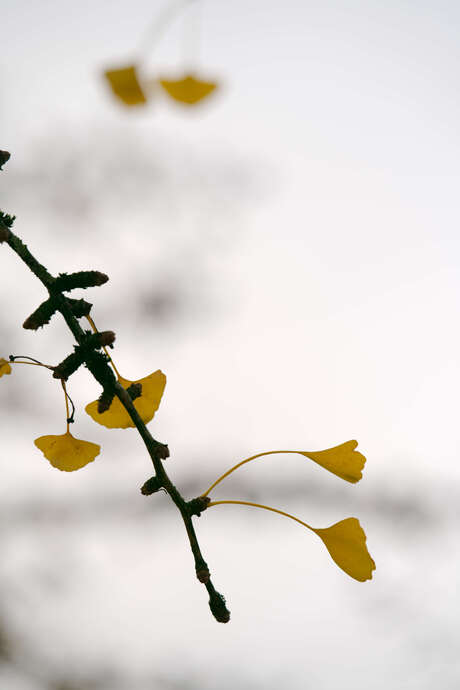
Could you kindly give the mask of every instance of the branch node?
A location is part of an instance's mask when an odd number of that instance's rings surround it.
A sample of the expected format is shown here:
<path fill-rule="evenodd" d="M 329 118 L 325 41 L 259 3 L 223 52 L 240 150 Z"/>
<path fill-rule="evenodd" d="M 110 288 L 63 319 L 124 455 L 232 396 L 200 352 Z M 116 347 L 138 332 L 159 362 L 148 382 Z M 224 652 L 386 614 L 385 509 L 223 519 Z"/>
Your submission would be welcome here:
<path fill-rule="evenodd" d="M 71 354 L 67 357 L 59 364 L 54 368 L 53 378 L 65 380 L 66 381 L 82 364 L 84 360 L 84 356 L 81 350 L 77 347 L 75 347 L 75 352 Z"/>
<path fill-rule="evenodd" d="M 114 391 L 108 388 L 104 388 L 102 393 L 98 399 L 98 413 L 101 414 L 107 411 L 112 403 L 114 396 Z"/>
<path fill-rule="evenodd" d="M 67 380 L 88 358 L 97 355 L 96 349 L 104 346 L 104 345 L 113 343 L 115 339 L 115 333 L 112 331 L 103 331 L 92 334 L 86 333 L 83 342 L 79 345 L 73 347 L 75 351 L 60 363 L 55 369 L 53 376 L 55 378 Z"/>
<path fill-rule="evenodd" d="M 141 488 L 141 493 L 146 496 L 151 495 L 156 492 L 163 488 L 161 483 L 158 477 L 152 476 L 145 482 Z"/>
<path fill-rule="evenodd" d="M 157 444 L 155 448 L 155 452 L 158 458 L 162 460 L 164 460 L 171 456 L 170 455 L 169 449 L 167 444 L 157 443 Z"/>
<path fill-rule="evenodd" d="M 83 299 L 78 300 L 70 298 L 66 298 L 71 310 L 73 315 L 77 318 L 80 318 L 89 315 L 92 307 L 91 303 L 87 302 Z"/>
<path fill-rule="evenodd" d="M 206 564 L 204 564 L 204 567 L 200 567 L 200 568 L 196 570 L 197 579 L 202 583 L 205 584 L 209 581 L 210 577 L 210 573 L 208 568 Z"/>
<path fill-rule="evenodd" d="M 138 383 L 132 383 L 126 390 L 132 401 L 133 401 L 142 395 L 142 384 Z"/>
<path fill-rule="evenodd" d="M 201 513 L 207 508 L 211 500 L 209 496 L 200 496 L 186 503 L 188 511 L 191 516 L 194 515 L 200 517 Z"/>

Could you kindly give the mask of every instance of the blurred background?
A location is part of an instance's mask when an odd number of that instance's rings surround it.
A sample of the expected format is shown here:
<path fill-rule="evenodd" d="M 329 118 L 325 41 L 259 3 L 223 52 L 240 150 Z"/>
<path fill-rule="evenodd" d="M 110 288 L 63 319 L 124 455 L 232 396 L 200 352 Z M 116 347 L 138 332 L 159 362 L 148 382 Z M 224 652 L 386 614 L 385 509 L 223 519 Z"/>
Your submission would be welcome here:
<path fill-rule="evenodd" d="M 111 276 L 108 285 L 85 292 L 98 327 L 117 332 L 114 360 L 124 377 L 136 380 L 161 367 L 169 379 L 161 405 L 149 429 L 172 450 L 167 471 L 186 497 L 198 496 L 224 470 L 252 453 L 279 448 L 318 450 L 355 438 L 368 459 L 362 483 L 352 487 L 297 455 L 273 456 L 247 465 L 218 487 L 213 497 L 267 502 L 322 528 L 351 515 L 359 518 L 378 568 L 371 582 L 357 583 L 335 567 L 319 539 L 281 516 L 240 506 L 217 506 L 197 520 L 197 532 L 217 589 L 225 594 L 233 619 L 224 627 L 210 616 L 205 589 L 197 583 L 180 515 L 164 494 L 143 498 L 138 489 L 152 472 L 136 431 L 103 429 L 86 416 L 84 406 L 99 395 L 98 386 L 83 369 L 70 379 L 69 390 L 77 409 L 73 435 L 102 445 L 100 457 L 78 473 L 66 474 L 52 468 L 32 442 L 38 436 L 65 432 L 62 391 L 43 369 L 17 366 L 0 384 L 1 467 L 0 502 L 0 687 L 10 690 L 186 690 L 223 688 L 311 690 L 454 689 L 459 685 L 459 410 L 458 241 L 460 5 L 452 0 L 388 1 L 365 0 L 189 2 L 179 3 L 132 1 L 2 0 L 1 147 L 13 153 L 0 178 L 0 208 L 17 216 L 15 230 L 52 273 L 96 268 Z M 44 289 L 8 248 L 1 250 L 0 356 L 25 354 L 55 365 L 71 351 L 72 339 L 58 316 L 36 334 L 20 327 L 44 296 Z M 140 63 L 144 84 L 151 83 L 147 105 L 127 108 L 111 94 L 103 70 Z M 190 71 L 219 85 L 207 99 L 188 109 L 152 86 L 158 77 L 179 78 Z M 160 37 L 155 28 L 172 11 Z"/>

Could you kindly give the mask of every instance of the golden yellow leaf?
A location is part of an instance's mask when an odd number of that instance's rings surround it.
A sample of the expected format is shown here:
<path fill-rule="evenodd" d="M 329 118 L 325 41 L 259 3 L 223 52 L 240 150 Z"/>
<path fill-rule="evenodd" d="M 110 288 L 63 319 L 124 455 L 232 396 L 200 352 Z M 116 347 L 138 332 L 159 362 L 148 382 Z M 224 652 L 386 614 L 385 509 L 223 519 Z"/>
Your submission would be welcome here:
<path fill-rule="evenodd" d="M 46 435 L 35 439 L 34 443 L 43 453 L 53 466 L 60 470 L 68 472 L 78 470 L 94 460 L 96 456 L 100 453 L 100 445 L 74 438 L 68 431 L 61 435 Z"/>
<path fill-rule="evenodd" d="M 207 82 L 196 79 L 193 75 L 189 74 L 179 80 L 174 80 L 160 79 L 159 82 L 168 94 L 176 101 L 189 105 L 193 105 L 207 97 L 216 89 L 217 85 L 215 82 Z"/>
<path fill-rule="evenodd" d="M 148 423 L 153 417 L 159 406 L 166 383 L 166 377 L 159 369 L 148 376 L 136 381 L 127 380 L 122 377 L 118 378 L 119 383 L 126 389 L 134 383 L 142 385 L 142 392 L 140 396 L 133 401 L 134 406 L 141 417 L 144 423 Z M 102 413 L 98 413 L 98 400 L 94 401 L 88 404 L 85 409 L 94 421 L 108 428 L 127 428 L 135 426 L 126 410 L 117 397 L 115 396 L 108 410 Z"/>
<path fill-rule="evenodd" d="M 104 74 L 109 83 L 113 93 L 127 106 L 132 106 L 146 103 L 146 99 L 137 77 L 136 66 L 129 66 L 124 68 L 113 70 L 107 70 Z"/>
<path fill-rule="evenodd" d="M 362 582 L 367 580 L 372 579 L 372 572 L 376 566 L 367 549 L 366 544 L 366 536 L 357 518 L 347 518 L 325 529 L 317 529 L 311 528 L 322 540 L 336 564 L 350 576 L 355 579 Z"/>
<path fill-rule="evenodd" d="M 362 471 L 367 458 L 355 449 L 359 443 L 355 440 L 351 440 L 340 445 L 326 450 L 313 452 L 301 452 L 301 454 L 311 459 L 321 466 L 345 480 L 352 483 L 358 482 L 362 477 Z"/>
<path fill-rule="evenodd" d="M 3 358 L 0 358 L 0 378 L 4 375 L 10 375 L 11 373 L 11 367 L 8 361 Z"/>

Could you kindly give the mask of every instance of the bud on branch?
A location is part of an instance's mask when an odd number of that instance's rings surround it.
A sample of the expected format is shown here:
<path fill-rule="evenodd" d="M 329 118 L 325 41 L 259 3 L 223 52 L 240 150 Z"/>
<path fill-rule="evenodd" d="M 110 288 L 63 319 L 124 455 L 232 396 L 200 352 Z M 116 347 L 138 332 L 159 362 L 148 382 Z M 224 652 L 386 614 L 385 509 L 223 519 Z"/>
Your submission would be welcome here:
<path fill-rule="evenodd" d="M 81 271 L 70 274 L 62 273 L 56 278 L 54 288 L 60 292 L 66 292 L 78 288 L 85 289 L 91 287 L 100 286 L 106 283 L 109 279 L 107 275 L 98 271 Z"/>

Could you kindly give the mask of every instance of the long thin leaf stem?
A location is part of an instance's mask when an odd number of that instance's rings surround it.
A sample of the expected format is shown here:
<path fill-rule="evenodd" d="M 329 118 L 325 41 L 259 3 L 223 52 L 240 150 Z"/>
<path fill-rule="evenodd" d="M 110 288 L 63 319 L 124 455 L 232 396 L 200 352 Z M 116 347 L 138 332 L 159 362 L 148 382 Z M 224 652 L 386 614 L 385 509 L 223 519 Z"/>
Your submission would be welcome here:
<path fill-rule="evenodd" d="M 232 473 L 237 469 L 243 465 L 257 458 L 274 454 L 294 453 L 298 453 L 298 451 L 288 450 L 274 450 L 276 451 L 271 451 L 259 453 L 248 458 L 240 462 L 231 468 L 218 478 L 201 496 L 206 497 L 211 491 L 216 486 L 224 479 Z"/>
<path fill-rule="evenodd" d="M 66 422 L 67 426 L 66 428 L 66 432 L 69 433 L 69 423 L 70 425 L 69 418 L 70 420 L 69 408 L 68 397 L 66 387 L 64 380 L 61 380 L 61 384 L 63 389 L 65 398 L 66 414 Z"/>
<path fill-rule="evenodd" d="M 55 368 L 50 365 L 46 365 L 37 361 L 25 361 L 20 359 L 16 359 L 16 356 L 15 359 L 8 362 L 10 365 L 13 364 L 26 364 L 34 366 L 38 366 L 52 370 Z"/>
<path fill-rule="evenodd" d="M 220 501 L 212 501 L 208 504 L 208 508 L 214 506 L 224 504 L 230 504 L 245 505 L 259 508 L 273 512 L 289 518 L 299 523 L 311 531 L 316 532 L 316 530 L 312 527 L 298 518 L 290 514 L 275 508 L 271 507 L 261 504 L 250 502 L 235 500 L 222 500 Z"/>

